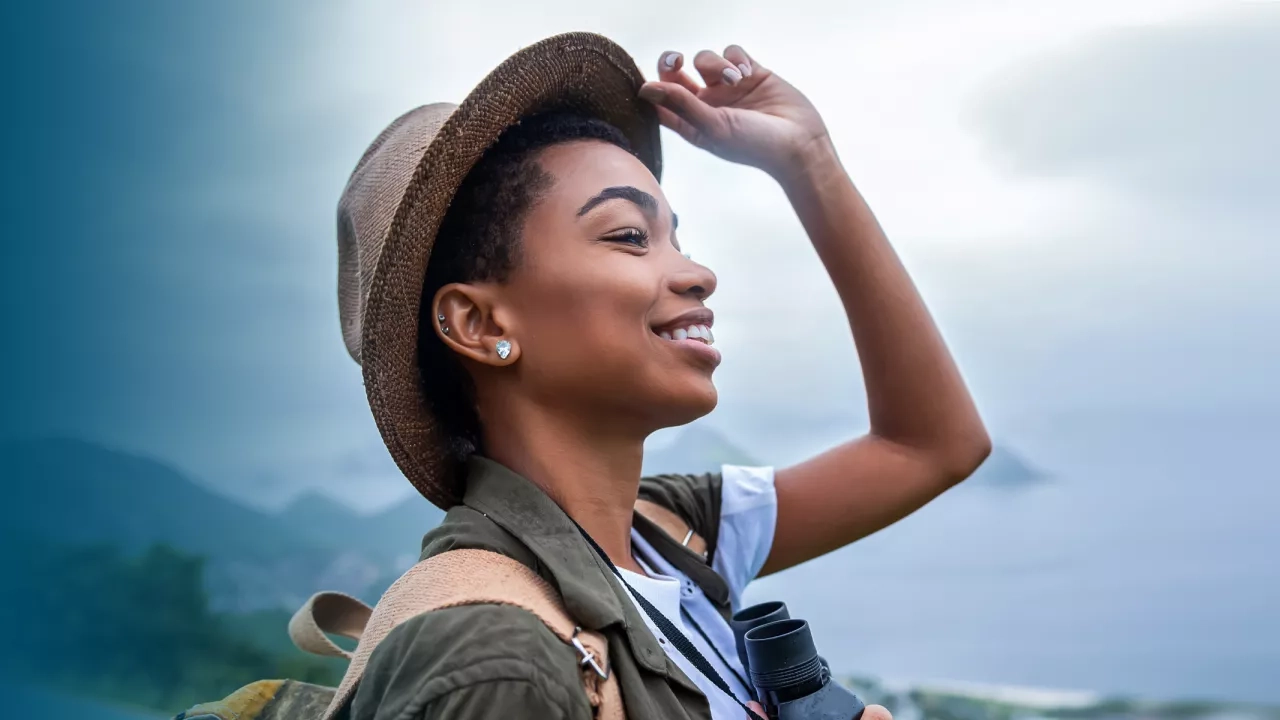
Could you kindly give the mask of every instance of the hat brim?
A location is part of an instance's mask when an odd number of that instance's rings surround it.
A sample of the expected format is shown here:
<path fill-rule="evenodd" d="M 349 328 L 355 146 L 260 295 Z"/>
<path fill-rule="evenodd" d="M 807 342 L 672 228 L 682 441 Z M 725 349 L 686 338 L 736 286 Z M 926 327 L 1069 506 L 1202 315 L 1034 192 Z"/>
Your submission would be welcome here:
<path fill-rule="evenodd" d="M 516 52 L 486 77 L 453 111 L 426 149 L 396 211 L 372 279 L 361 337 L 361 361 L 366 392 L 375 422 L 395 462 L 417 490 L 437 506 L 446 509 L 460 502 L 464 484 L 446 454 L 446 438 L 428 403 L 419 368 L 418 335 L 422 289 L 431 250 L 445 212 L 467 173 L 507 128 L 529 114 L 552 109 L 566 109 L 606 121 L 619 129 L 628 139 L 637 157 L 660 179 L 661 170 L 660 126 L 654 107 L 636 95 L 644 79 L 631 57 L 611 40 L 591 33 L 570 33 L 550 38 Z"/>

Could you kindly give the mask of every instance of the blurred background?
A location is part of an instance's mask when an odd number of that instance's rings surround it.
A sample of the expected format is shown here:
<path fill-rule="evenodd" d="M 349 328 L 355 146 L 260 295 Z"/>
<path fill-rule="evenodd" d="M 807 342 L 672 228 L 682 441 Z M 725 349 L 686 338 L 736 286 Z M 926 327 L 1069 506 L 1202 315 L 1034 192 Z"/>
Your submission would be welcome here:
<path fill-rule="evenodd" d="M 335 682 L 343 666 L 299 655 L 285 637 L 286 618 L 312 591 L 337 588 L 373 600 L 416 556 L 420 537 L 441 515 L 404 482 L 382 445 L 338 330 L 335 202 L 361 151 L 394 116 L 418 104 L 459 98 L 518 47 L 566 30 L 598 30 L 622 44 L 650 74 L 663 50 L 695 51 L 738 43 L 807 94 L 823 113 L 844 161 L 917 280 L 977 397 L 997 446 L 980 474 L 905 521 L 850 547 L 753 585 L 747 600 L 782 599 L 810 623 L 832 667 L 900 718 L 1280 716 L 1280 473 L 1273 455 L 1280 435 L 1280 82 L 1280 3 L 1175 0 L 739 2 L 275 2 L 52 2 L 4 9 L 5 96 L 4 391 L 0 477 L 8 494 L 0 543 L 4 612 L 10 619 L 2 668 L 31 717 L 160 718 L 264 676 Z M 721 406 L 703 422 L 655 435 L 646 469 L 691 472 L 733 463 L 788 465 L 866 428 L 865 400 L 843 312 L 783 195 L 762 173 L 716 160 L 665 132 L 665 191 L 681 217 L 681 243 L 715 272 Z"/>

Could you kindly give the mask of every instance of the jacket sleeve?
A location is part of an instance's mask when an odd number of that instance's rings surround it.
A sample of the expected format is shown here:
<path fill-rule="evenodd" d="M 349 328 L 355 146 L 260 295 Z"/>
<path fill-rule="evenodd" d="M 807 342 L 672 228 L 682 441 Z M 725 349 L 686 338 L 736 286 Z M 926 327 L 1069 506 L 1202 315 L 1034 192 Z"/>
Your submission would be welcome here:
<path fill-rule="evenodd" d="M 591 709 L 583 689 L 573 650 L 551 633 L 538 618 L 521 609 L 496 605 L 473 605 L 440 610 L 415 617 L 394 629 L 374 651 L 350 707 L 349 720 L 477 720 L 491 718 L 577 720 L 591 720 Z"/>
<path fill-rule="evenodd" d="M 658 504 L 678 514 L 707 544 L 707 556 L 709 561 L 715 556 L 720 526 L 722 478 L 720 473 L 698 474 L 663 474 L 641 478 L 639 497 Z"/>

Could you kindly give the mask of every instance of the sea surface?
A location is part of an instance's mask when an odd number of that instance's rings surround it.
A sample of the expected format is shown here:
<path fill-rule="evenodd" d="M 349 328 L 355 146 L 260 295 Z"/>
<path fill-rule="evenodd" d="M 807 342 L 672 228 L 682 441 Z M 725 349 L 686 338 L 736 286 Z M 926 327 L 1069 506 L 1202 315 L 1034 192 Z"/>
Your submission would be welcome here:
<path fill-rule="evenodd" d="M 0 682 L 0 690 L 4 693 L 7 710 L 6 719 L 18 720 L 164 720 L 173 716 L 154 712 L 123 707 L 98 700 L 70 696 L 61 692 L 8 681 Z"/>
<path fill-rule="evenodd" d="M 1221 699 L 1280 704 L 1280 475 L 1274 455 L 1280 444 L 1280 422 L 1237 417 L 1219 421 L 1156 418 L 1029 423 L 1004 439 L 1052 476 L 1047 482 L 1013 489 L 961 485 L 903 522 L 847 548 L 781 574 L 760 579 L 747 590 L 747 601 L 781 599 L 813 625 L 819 649 L 838 671 L 911 681 L 934 679 L 1095 691 L 1161 698 Z"/>

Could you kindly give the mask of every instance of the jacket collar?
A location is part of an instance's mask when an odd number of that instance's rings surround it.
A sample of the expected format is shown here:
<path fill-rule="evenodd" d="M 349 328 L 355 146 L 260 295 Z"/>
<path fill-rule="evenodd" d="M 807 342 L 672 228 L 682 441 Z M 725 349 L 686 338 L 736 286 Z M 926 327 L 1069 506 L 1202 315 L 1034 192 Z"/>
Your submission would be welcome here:
<path fill-rule="evenodd" d="M 597 631 L 614 624 L 622 623 L 637 662 L 648 670 L 670 676 L 667 658 L 612 571 L 586 542 L 570 517 L 539 487 L 497 462 L 474 455 L 469 461 L 463 504 L 480 512 L 525 545 L 543 566 L 543 575 L 555 584 L 569 613 L 586 629 Z"/>

